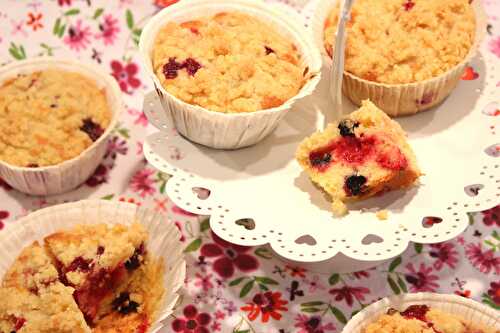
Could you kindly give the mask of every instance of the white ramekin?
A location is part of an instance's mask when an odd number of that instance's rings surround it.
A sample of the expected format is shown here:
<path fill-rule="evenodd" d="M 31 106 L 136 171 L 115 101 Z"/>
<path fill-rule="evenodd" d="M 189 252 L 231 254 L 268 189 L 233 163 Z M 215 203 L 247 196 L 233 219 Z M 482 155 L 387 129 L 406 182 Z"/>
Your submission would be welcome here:
<path fill-rule="evenodd" d="M 260 141 L 274 131 L 280 121 L 291 108 L 295 101 L 311 94 L 320 80 L 321 56 L 303 25 L 302 20 L 293 10 L 287 10 L 282 6 L 275 6 L 260 0 L 193 0 L 191 1 L 181 1 L 164 9 L 152 18 L 145 27 L 142 32 L 139 46 L 145 67 L 152 79 L 161 101 L 164 111 L 169 114 L 178 132 L 192 141 L 210 147 L 224 149 L 236 149 L 252 145 Z M 282 34 L 294 41 L 302 55 L 304 64 L 309 67 L 309 72 L 314 74 L 301 89 L 298 94 L 280 106 L 270 109 L 247 113 L 227 114 L 208 110 L 199 106 L 189 104 L 170 94 L 164 89 L 154 71 L 152 64 L 152 53 L 156 36 L 160 29 L 168 22 L 184 22 L 198 17 L 212 15 L 217 13 L 231 11 L 242 12 L 258 18 L 274 27 Z"/>
<path fill-rule="evenodd" d="M 110 123 L 101 136 L 90 146 L 77 157 L 52 166 L 34 168 L 14 166 L 0 160 L 0 175 L 10 186 L 24 193 L 35 195 L 49 195 L 62 193 L 74 189 L 85 181 L 95 170 L 105 155 L 109 137 L 116 124 L 119 115 L 123 108 L 121 90 L 113 77 L 108 74 L 100 67 L 68 59 L 44 57 L 10 63 L 0 69 L 0 86 L 4 81 L 19 75 L 49 69 L 58 69 L 78 73 L 94 81 L 98 87 L 105 89 L 107 99 L 112 115 Z"/>

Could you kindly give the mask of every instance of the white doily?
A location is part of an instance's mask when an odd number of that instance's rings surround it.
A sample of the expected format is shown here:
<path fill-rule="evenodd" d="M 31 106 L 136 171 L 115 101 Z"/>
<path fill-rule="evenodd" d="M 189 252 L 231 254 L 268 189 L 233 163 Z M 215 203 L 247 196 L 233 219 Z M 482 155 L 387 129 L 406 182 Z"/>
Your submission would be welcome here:
<path fill-rule="evenodd" d="M 391 258 L 401 253 L 411 241 L 423 243 L 441 242 L 459 235 L 469 223 L 467 212 L 484 210 L 500 203 L 499 135 L 500 117 L 495 117 L 500 107 L 500 95 L 494 84 L 500 80 L 495 72 L 494 60 L 477 57 L 472 67 L 481 74 L 476 80 L 462 81 L 450 97 L 437 108 L 414 116 L 398 119 L 407 132 L 424 174 L 420 185 L 407 191 L 396 191 L 349 206 L 352 212 L 340 219 L 334 218 L 329 210 L 330 203 L 313 185 L 294 159 L 295 148 L 303 138 L 313 132 L 322 119 L 321 111 L 329 111 L 328 84 L 324 79 L 315 95 L 298 103 L 282 122 L 274 134 L 254 147 L 233 151 L 214 150 L 191 143 L 176 133 L 153 93 L 145 98 L 145 112 L 152 123 L 162 131 L 148 136 L 144 147 L 146 158 L 158 169 L 173 176 L 167 184 L 167 193 L 176 204 L 188 211 L 204 215 L 211 215 L 211 228 L 221 237 L 233 243 L 253 246 L 269 243 L 279 255 L 292 260 L 310 262 L 326 260 L 340 252 L 356 260 L 375 261 Z M 381 209 L 388 209 L 389 219 L 381 222 L 374 213 Z M 205 191 L 199 192 L 199 188 L 210 190 L 207 199 Z"/>

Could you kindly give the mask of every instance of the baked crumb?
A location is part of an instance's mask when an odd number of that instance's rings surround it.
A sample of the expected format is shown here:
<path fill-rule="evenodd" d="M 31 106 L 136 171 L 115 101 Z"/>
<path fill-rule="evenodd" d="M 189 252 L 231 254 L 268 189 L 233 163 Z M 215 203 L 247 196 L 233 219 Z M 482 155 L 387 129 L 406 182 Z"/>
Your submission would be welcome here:
<path fill-rule="evenodd" d="M 384 221 L 382 220 L 387 220 L 389 215 L 389 212 L 386 210 L 381 210 L 377 212 L 376 211 L 376 215 L 379 220 Z"/>

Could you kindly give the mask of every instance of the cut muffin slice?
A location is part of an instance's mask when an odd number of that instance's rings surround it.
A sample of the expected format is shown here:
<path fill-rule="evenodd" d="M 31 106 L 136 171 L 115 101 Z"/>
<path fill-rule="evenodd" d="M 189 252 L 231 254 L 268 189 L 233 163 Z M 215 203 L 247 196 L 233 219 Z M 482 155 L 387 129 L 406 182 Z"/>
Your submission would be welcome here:
<path fill-rule="evenodd" d="M 58 279 L 58 273 L 50 259 L 39 244 L 35 242 L 23 250 L 4 277 L 0 294 L 0 300 L 9 300 L 0 302 L 0 332 L 10 333 L 14 332 L 65 333 L 90 333 L 91 329 L 87 325 L 82 314 L 78 308 L 73 296 L 74 289 L 63 285 Z"/>
<path fill-rule="evenodd" d="M 45 238 L 45 245 L 48 252 L 52 255 L 61 280 L 66 285 L 75 288 L 74 297 L 87 322 L 92 325 L 97 319 L 98 314 L 102 313 L 101 307 L 112 299 L 115 290 L 128 283 L 134 271 L 138 269 L 144 263 L 145 249 L 147 234 L 141 224 L 136 223 L 128 226 L 118 224 L 109 226 L 105 224 L 79 225 L 72 230 L 58 232 Z"/>
<path fill-rule="evenodd" d="M 142 333 L 147 332 L 152 322 L 156 319 L 157 311 L 160 307 L 164 292 L 163 282 L 164 270 L 163 262 L 146 255 L 143 265 L 133 272 L 131 278 L 128 283 L 115 290 L 111 302 L 102 305 L 98 316 L 100 319 L 94 324 L 93 333 Z"/>
<path fill-rule="evenodd" d="M 416 158 L 406 138 L 406 134 L 399 124 L 391 119 L 382 111 L 369 101 L 364 101 L 359 109 L 338 122 L 329 124 L 324 131 L 315 133 L 301 143 L 296 153 L 296 158 L 314 183 L 326 192 L 332 198 L 332 209 L 335 215 L 342 216 L 348 211 L 345 202 L 364 199 L 373 195 L 387 191 L 411 186 L 420 177 L 421 173 L 417 165 Z"/>

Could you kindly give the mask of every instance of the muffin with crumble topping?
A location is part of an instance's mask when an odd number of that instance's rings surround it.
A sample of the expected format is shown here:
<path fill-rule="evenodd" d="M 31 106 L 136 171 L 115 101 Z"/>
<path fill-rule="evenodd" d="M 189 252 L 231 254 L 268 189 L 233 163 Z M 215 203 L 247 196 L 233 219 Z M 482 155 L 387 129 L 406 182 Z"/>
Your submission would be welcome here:
<path fill-rule="evenodd" d="M 101 162 L 106 152 L 109 137 L 123 107 L 120 89 L 115 79 L 98 67 L 72 60 L 51 57 L 30 59 L 14 62 L 0 68 L 0 176 L 12 187 L 22 192 L 33 195 L 49 195 L 58 194 L 72 190 L 88 179 Z"/>
<path fill-rule="evenodd" d="M 112 115 L 107 101 L 105 92 L 89 79 L 80 74 L 71 72 L 53 69 L 19 75 L 3 83 L 0 89 L 0 159 L 7 163 L 22 167 L 42 167 L 56 165 L 79 155 L 101 136 L 109 125 Z"/>
<path fill-rule="evenodd" d="M 178 132 L 192 141 L 214 148 L 229 149 L 241 148 L 255 144 L 274 131 L 279 122 L 290 109 L 295 101 L 312 93 L 320 78 L 321 58 L 310 37 L 298 23 L 300 18 L 295 19 L 296 13 L 285 13 L 286 9 L 258 1 L 242 0 L 195 0 L 188 2 L 178 2 L 154 16 L 142 31 L 140 46 L 146 67 L 154 82 L 165 112 L 169 113 Z"/>
<path fill-rule="evenodd" d="M 168 92 L 186 102 L 204 107 L 208 110 L 227 113 L 250 112 L 277 107 L 298 93 L 308 77 L 301 59 L 301 55 L 294 43 L 277 32 L 265 22 L 240 12 L 221 12 L 214 15 L 180 23 L 170 22 L 157 34 L 153 55 L 153 67 L 162 84 Z"/>
<path fill-rule="evenodd" d="M 460 0 L 359 0 L 353 4 L 350 19 L 347 23 L 343 91 L 354 103 L 359 105 L 363 99 L 371 99 L 379 107 L 390 115 L 396 116 L 410 114 L 431 108 L 444 100 L 457 85 L 468 61 L 474 56 L 483 34 L 484 22 L 483 13 L 478 1 Z M 318 8 L 315 20 L 321 21 L 316 23 L 317 42 L 330 58 L 333 54 L 332 49 L 335 42 L 339 13 L 339 5 L 324 1 Z"/>

